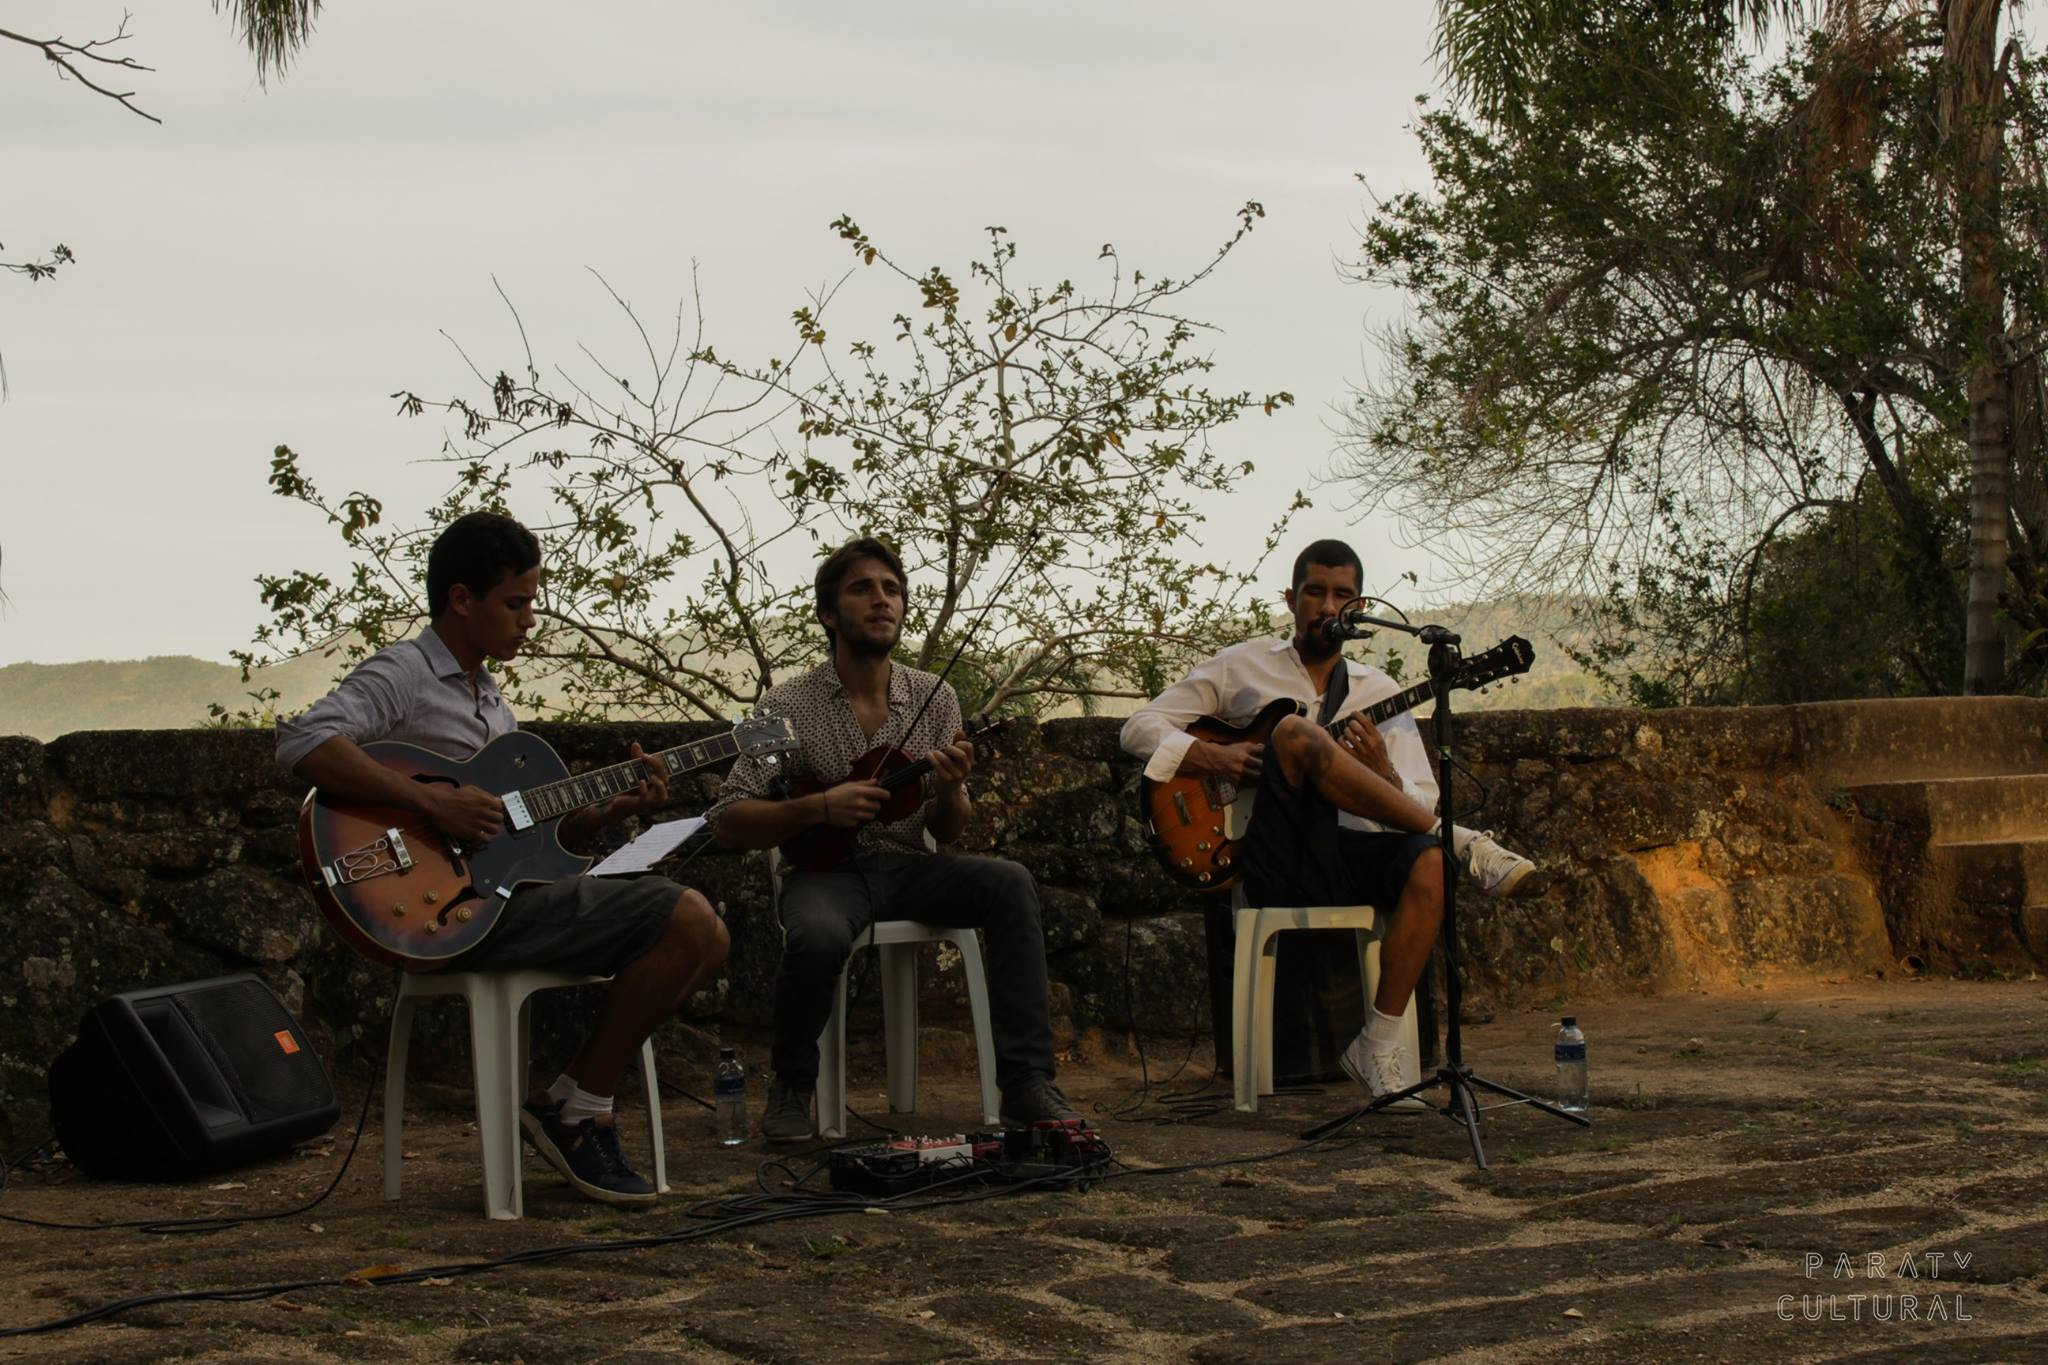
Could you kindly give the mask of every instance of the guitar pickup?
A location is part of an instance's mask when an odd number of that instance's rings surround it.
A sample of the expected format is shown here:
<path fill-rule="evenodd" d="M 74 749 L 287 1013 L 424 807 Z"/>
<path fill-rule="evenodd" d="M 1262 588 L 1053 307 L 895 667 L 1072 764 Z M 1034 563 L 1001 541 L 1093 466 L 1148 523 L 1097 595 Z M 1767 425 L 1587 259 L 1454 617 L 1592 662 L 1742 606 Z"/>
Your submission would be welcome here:
<path fill-rule="evenodd" d="M 503 796 L 502 801 L 507 813 L 508 822 L 514 831 L 523 831 L 532 827 L 536 822 L 529 812 L 521 792 L 512 792 Z"/>

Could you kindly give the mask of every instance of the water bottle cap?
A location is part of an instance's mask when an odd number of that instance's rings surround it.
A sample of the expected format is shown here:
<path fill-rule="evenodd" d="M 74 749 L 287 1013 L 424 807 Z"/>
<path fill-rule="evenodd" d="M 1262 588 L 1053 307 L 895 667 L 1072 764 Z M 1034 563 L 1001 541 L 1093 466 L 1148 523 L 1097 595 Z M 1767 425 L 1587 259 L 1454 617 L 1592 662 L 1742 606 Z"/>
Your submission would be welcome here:
<path fill-rule="evenodd" d="M 736 1059 L 736 1048 L 732 1046 L 722 1046 L 719 1051 L 720 1060 L 729 1060 Z"/>
<path fill-rule="evenodd" d="M 1562 1016 L 1562 1026 L 1567 1028 L 1576 1026 L 1576 1016 Z"/>

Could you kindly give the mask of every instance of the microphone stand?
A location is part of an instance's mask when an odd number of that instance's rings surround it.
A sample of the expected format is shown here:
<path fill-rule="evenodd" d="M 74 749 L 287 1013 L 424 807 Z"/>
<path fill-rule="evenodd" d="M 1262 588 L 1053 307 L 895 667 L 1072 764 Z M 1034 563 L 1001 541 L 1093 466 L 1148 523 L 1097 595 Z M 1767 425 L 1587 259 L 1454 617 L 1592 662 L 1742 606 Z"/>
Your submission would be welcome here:
<path fill-rule="evenodd" d="M 1410 633 L 1429 646 L 1428 669 L 1436 688 L 1433 718 L 1439 786 L 1439 845 L 1445 871 L 1440 939 L 1444 954 L 1447 1018 L 1443 1061 L 1434 1074 L 1416 1084 L 1375 1099 L 1345 1115 L 1310 1128 L 1301 1135 L 1306 1141 L 1339 1134 L 1364 1116 L 1441 1085 L 1450 1093 L 1440 1112 L 1463 1121 L 1478 1168 L 1488 1167 L 1477 1124 L 1477 1089 L 1530 1106 L 1585 1128 L 1590 1120 L 1480 1076 L 1463 1060 L 1461 1037 L 1461 984 L 1456 923 L 1457 863 L 1452 833 L 1453 783 L 1451 693 L 1463 665 L 1459 635 L 1437 625 L 1419 626 L 1357 613 L 1346 613 L 1331 632 L 1349 638 L 1365 635 L 1374 627 Z"/>

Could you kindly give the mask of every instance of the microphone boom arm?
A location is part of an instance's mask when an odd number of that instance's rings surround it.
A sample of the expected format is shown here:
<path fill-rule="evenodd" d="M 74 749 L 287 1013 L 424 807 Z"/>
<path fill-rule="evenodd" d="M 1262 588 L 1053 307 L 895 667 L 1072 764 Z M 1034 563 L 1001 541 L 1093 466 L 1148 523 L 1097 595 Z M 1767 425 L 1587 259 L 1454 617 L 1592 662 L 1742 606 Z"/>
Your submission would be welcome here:
<path fill-rule="evenodd" d="M 1391 629 L 1415 636 L 1425 644 L 1459 644 L 1460 636 L 1444 627 L 1435 625 L 1418 626 L 1405 621 L 1375 617 L 1361 610 L 1344 612 L 1325 626 L 1325 632 L 1336 639 L 1357 639 L 1370 635 L 1374 629 Z"/>

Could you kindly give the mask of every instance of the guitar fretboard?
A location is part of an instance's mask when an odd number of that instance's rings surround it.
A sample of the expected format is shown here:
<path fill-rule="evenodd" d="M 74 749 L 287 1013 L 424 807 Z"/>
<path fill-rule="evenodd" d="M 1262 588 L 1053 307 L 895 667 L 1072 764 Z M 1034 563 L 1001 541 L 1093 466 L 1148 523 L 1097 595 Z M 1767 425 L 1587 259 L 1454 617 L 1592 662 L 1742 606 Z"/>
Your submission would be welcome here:
<path fill-rule="evenodd" d="M 1427 680 L 1352 714 L 1346 715 L 1324 727 L 1327 733 L 1337 738 L 1352 719 L 1361 717 L 1372 724 L 1377 725 L 1434 697 L 1437 691 L 1436 680 Z"/>
<path fill-rule="evenodd" d="M 527 809 L 536 821 L 543 821 L 629 793 L 648 775 L 644 762 L 630 760 L 525 790 L 523 794 Z M 661 762 L 671 778 L 738 755 L 740 746 L 734 734 L 728 733 L 665 750 L 649 756 Z"/>

